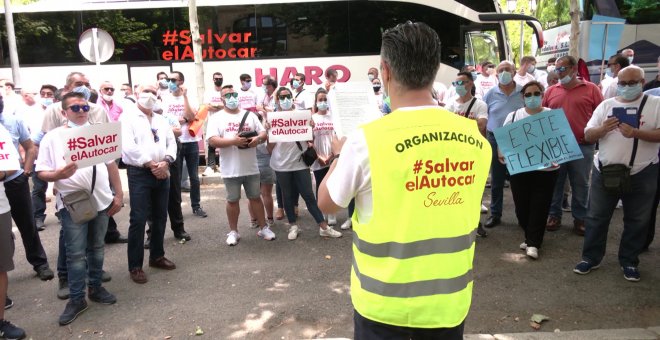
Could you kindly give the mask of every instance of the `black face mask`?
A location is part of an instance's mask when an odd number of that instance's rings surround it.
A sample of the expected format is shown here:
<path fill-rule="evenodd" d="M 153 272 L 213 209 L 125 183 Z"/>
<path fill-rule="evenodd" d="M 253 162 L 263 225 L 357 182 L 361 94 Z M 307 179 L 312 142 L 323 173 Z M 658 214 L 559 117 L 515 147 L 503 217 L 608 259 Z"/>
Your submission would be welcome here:
<path fill-rule="evenodd" d="M 377 93 L 378 93 L 381 88 L 381 86 L 379 85 L 374 85 L 373 88 L 374 92 Z"/>
<path fill-rule="evenodd" d="M 223 81 L 222 77 L 221 79 L 214 79 L 214 85 L 218 87 L 222 86 L 223 82 Z"/>

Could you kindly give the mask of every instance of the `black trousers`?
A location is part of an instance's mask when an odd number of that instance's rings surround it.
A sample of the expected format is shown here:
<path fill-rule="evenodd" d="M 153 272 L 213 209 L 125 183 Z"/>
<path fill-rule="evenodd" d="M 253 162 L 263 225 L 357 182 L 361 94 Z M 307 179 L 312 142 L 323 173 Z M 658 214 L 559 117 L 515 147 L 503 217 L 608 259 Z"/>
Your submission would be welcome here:
<path fill-rule="evenodd" d="M 459 325 L 452 328 L 413 328 L 389 325 L 370 320 L 362 316 L 356 311 L 354 311 L 354 339 L 357 340 L 422 340 L 463 340 L 464 322 Z"/>
<path fill-rule="evenodd" d="M 650 245 L 654 240 L 656 225 L 656 216 L 658 207 L 660 200 L 660 171 L 658 181 L 656 192 L 654 200 L 654 204 L 651 211 L 651 217 L 648 230 L 647 239 L 644 245 L 644 249 L 648 249 Z"/>
<path fill-rule="evenodd" d="M 557 178 L 558 171 L 531 171 L 510 176 L 510 182 L 512 194 L 515 205 L 515 211 L 519 224 L 523 229 L 525 233 L 525 242 L 528 246 L 539 248 L 542 244 L 545 231 L 546 221 L 552 200 L 553 196 L 554 188 Z"/>
<path fill-rule="evenodd" d="M 26 175 L 22 174 L 10 181 L 4 182 L 5 192 L 11 208 L 11 216 L 20 232 L 26 255 L 27 261 L 32 265 L 35 270 L 43 265 L 48 266 L 47 257 L 41 242 L 40 237 L 36 228 L 34 217 L 32 210 L 32 202 L 28 179 Z"/>
<path fill-rule="evenodd" d="M 177 139 L 177 160 L 171 164 L 169 168 L 170 176 L 170 184 L 168 200 L 168 207 L 167 209 L 170 221 L 170 225 L 171 229 L 174 233 L 178 233 L 184 231 L 184 220 L 181 207 L 182 202 L 181 187 L 182 162 L 181 153 L 181 144 Z M 151 218 L 150 216 L 147 222 L 148 226 L 146 233 L 150 236 L 151 222 Z"/>

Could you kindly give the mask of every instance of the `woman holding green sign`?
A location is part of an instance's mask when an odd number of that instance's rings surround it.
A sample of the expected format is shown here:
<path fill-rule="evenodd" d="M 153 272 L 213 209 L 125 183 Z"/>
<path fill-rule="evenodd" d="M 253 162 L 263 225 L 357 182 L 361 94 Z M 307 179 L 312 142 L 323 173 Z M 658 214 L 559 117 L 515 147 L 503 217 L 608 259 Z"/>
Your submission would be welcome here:
<path fill-rule="evenodd" d="M 545 231 L 546 219 L 552 199 L 559 166 L 554 163 L 550 166 L 540 170 L 518 173 L 510 177 L 511 190 L 515 205 L 515 211 L 519 224 L 523 228 L 525 235 L 525 241 L 520 244 L 520 249 L 526 251 L 526 255 L 533 259 L 538 259 L 538 251 L 542 243 Z M 524 85 L 521 92 L 526 106 L 508 114 L 503 125 L 510 124 L 550 109 L 541 106 L 544 91 L 544 87 L 538 81 L 531 81 Z M 500 153 L 500 162 L 505 163 L 505 157 Z"/>

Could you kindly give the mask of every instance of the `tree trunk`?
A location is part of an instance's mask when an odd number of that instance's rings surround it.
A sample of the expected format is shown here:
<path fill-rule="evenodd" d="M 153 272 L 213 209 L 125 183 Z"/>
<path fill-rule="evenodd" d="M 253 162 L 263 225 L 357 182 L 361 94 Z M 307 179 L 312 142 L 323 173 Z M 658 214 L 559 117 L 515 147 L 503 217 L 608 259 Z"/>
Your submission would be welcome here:
<path fill-rule="evenodd" d="M 580 11 L 578 3 L 578 0 L 571 0 L 570 3 L 571 29 L 570 38 L 569 51 L 568 55 L 572 56 L 578 59 L 580 58 L 578 46 L 579 41 L 580 29 Z"/>
<path fill-rule="evenodd" d="M 189 13 L 190 29 L 192 36 L 194 60 L 195 67 L 196 85 L 197 90 L 196 93 L 197 103 L 202 104 L 203 103 L 204 85 L 204 75 L 202 55 L 202 42 L 200 36 L 199 27 L 196 4 L 196 0 L 189 0 Z"/>

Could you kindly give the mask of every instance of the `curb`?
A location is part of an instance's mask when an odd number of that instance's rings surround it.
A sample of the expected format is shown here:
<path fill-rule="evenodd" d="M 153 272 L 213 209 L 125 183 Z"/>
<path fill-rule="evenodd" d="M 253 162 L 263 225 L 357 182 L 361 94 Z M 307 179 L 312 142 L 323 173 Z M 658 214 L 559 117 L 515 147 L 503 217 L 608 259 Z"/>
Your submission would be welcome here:
<path fill-rule="evenodd" d="M 660 339 L 660 326 L 655 327 L 643 328 L 613 329 L 584 330 L 572 331 L 563 332 L 558 330 L 554 332 L 507 333 L 497 334 L 466 334 L 464 337 L 465 340 L 548 340 L 552 339 L 573 340 L 625 340 L 655 340 Z"/>

